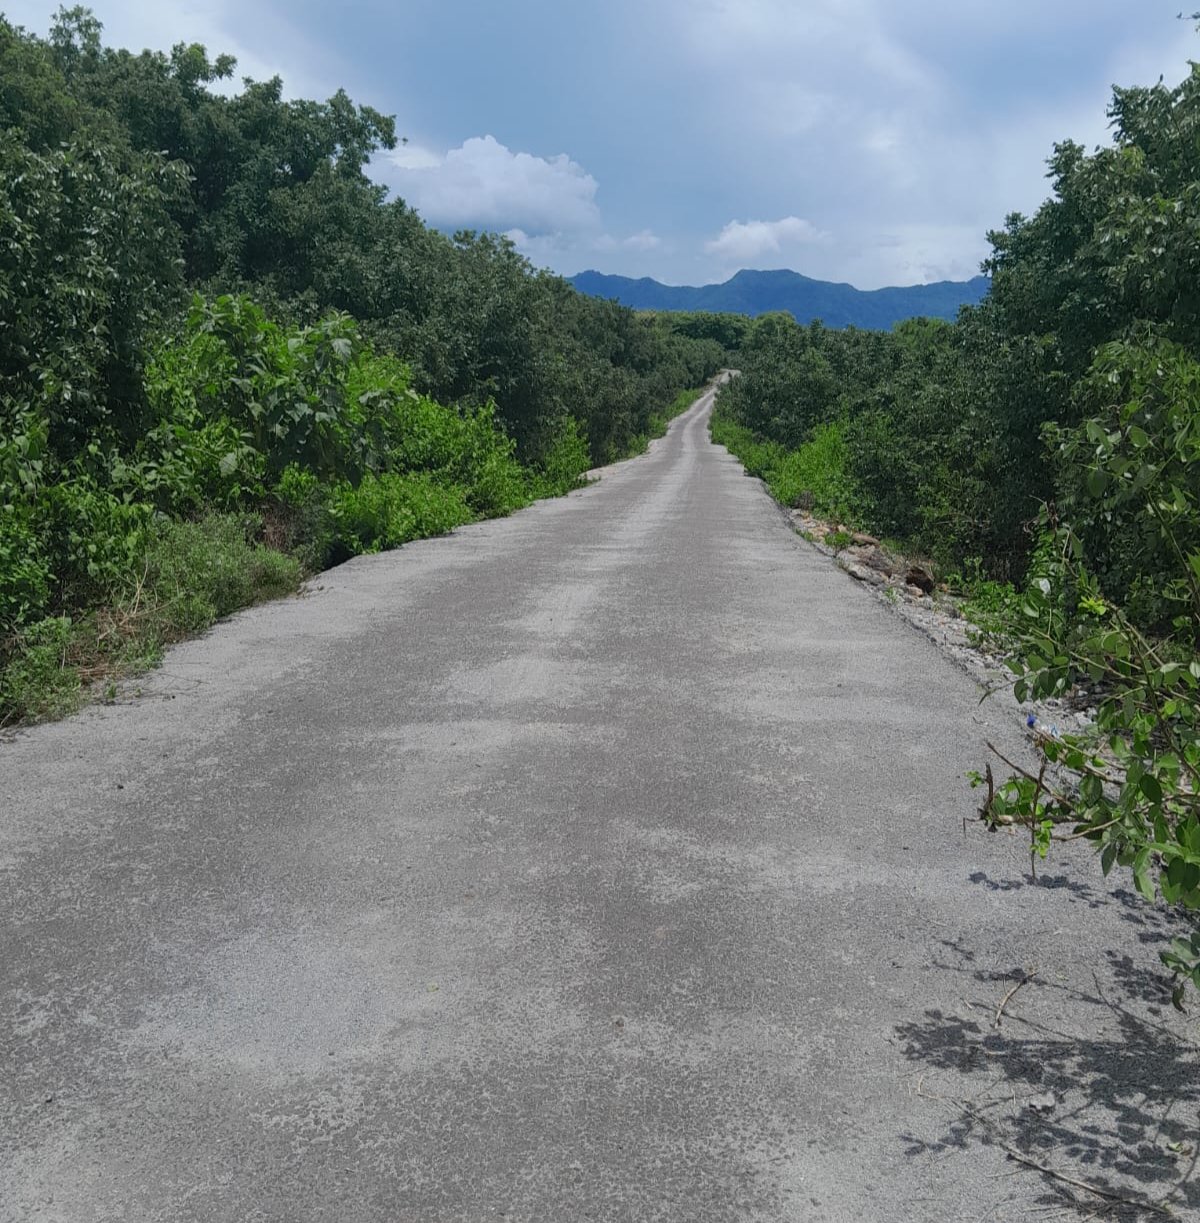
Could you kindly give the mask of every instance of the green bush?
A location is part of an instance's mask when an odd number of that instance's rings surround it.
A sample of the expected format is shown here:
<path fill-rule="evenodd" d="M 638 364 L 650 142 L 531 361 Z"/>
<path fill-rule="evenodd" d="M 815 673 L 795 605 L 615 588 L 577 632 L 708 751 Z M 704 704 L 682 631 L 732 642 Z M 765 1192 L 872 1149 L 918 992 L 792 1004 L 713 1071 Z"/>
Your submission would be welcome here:
<path fill-rule="evenodd" d="M 276 475 L 293 462 L 327 476 L 353 477 L 369 463 L 368 439 L 359 426 L 362 415 L 347 393 L 350 367 L 363 348 L 356 323 L 346 315 L 334 312 L 308 327 L 282 327 L 266 317 L 260 306 L 246 297 L 223 295 L 211 300 L 195 295 L 183 331 L 161 346 L 146 376 L 148 398 L 162 419 L 194 426 L 197 419 L 228 420 L 262 458 L 268 473 Z"/>
<path fill-rule="evenodd" d="M 992 639 L 994 643 L 1007 645 L 1012 639 L 1014 625 L 1020 619 L 1022 598 L 1019 590 L 1010 583 L 988 578 L 981 558 L 969 558 L 960 570 L 946 573 L 947 584 L 965 597 L 962 606 L 963 613 L 978 633 L 977 639 Z"/>
<path fill-rule="evenodd" d="M 796 506 L 806 501 L 815 514 L 830 518 L 857 522 L 863 518 L 857 487 L 849 473 L 843 423 L 836 422 L 815 426 L 809 440 L 793 451 L 778 443 L 759 440 L 751 430 L 733 421 L 720 410 L 713 416 L 711 429 L 714 442 L 724 445 L 741 462 L 748 473 L 765 481 L 774 497 L 784 505 Z"/>
<path fill-rule="evenodd" d="M 290 466 L 282 473 L 269 509 L 266 534 L 272 545 L 296 558 L 306 572 L 315 573 L 351 555 L 339 541 L 337 523 L 331 508 L 331 491 L 328 485 L 314 474 L 296 466 Z"/>
<path fill-rule="evenodd" d="M 485 456 L 472 473 L 465 492 L 467 502 L 478 516 L 486 518 L 504 516 L 529 504 L 531 499 L 528 475 L 511 454 L 498 450 Z"/>
<path fill-rule="evenodd" d="M 261 520 L 253 516 L 211 514 L 195 523 L 158 518 L 149 529 L 141 573 L 130 573 L 123 599 L 130 605 L 136 600 L 146 609 L 148 629 L 163 643 L 209 627 L 215 620 L 245 606 L 295 590 L 300 580 L 300 565 L 295 559 L 251 540 L 261 527 Z"/>
<path fill-rule="evenodd" d="M 773 495 L 785 505 L 796 505 L 804 494 L 811 495 L 814 512 L 827 517 L 844 520 L 854 520 L 862 517 L 856 487 L 849 474 L 843 424 L 837 421 L 814 427 L 810 439 L 796 450 L 782 456 L 770 469 L 767 479 Z"/>
<path fill-rule="evenodd" d="M 36 722 L 62 717 L 74 711 L 79 706 L 81 685 L 79 674 L 69 661 L 72 638 L 72 623 L 68 617 L 51 617 L 30 624 L 15 636 L 8 660 L 0 671 L 0 725 L 13 720 Z"/>
<path fill-rule="evenodd" d="M 590 466 L 590 453 L 588 443 L 575 419 L 565 415 L 560 420 L 544 452 L 544 456 L 531 475 L 531 488 L 535 497 L 549 497 L 562 495 L 582 485 L 584 475 Z"/>
<path fill-rule="evenodd" d="M 43 491 L 39 508 L 49 542 L 50 560 L 61 604 L 79 607 L 118 589 L 137 566 L 145 544 L 145 534 L 154 510 L 143 502 L 127 501 L 96 482 L 90 475 L 80 474 L 51 485 Z"/>
<path fill-rule="evenodd" d="M 159 510 L 177 515 L 191 515 L 209 508 L 229 511 L 261 502 L 265 492 L 266 458 L 250 444 L 250 436 L 225 417 L 205 420 L 199 414 L 181 415 L 161 422 L 142 438 L 131 461 L 113 460 L 111 474 L 114 486 L 155 505 Z"/>
<path fill-rule="evenodd" d="M 425 474 L 405 475 L 386 473 L 366 476 L 357 487 L 345 483 L 333 491 L 330 506 L 340 541 L 350 554 L 369 553 L 395 547 L 415 539 L 446 533 L 476 517 L 468 504 L 465 489 L 441 484 Z"/>
<path fill-rule="evenodd" d="M 756 478 L 765 479 L 768 473 L 786 454 L 786 450 L 780 444 L 759 440 L 751 429 L 737 423 L 724 412 L 718 409 L 711 419 L 710 432 L 714 442 L 724 446 L 740 461 L 748 474 Z"/>
<path fill-rule="evenodd" d="M 37 620 L 45 611 L 49 602 L 51 571 L 40 541 L 31 524 L 25 507 L 11 502 L 0 506 L 0 640 L 21 626 Z"/>

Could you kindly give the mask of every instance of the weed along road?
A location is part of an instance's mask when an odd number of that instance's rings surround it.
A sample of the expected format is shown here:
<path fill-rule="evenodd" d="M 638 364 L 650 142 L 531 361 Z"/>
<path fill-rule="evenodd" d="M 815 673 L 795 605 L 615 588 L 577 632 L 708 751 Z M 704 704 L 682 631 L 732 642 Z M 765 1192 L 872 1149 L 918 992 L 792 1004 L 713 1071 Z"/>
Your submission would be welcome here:
<path fill-rule="evenodd" d="M 1021 751 L 1015 710 L 990 701 L 933 646 L 791 532 L 760 486 L 707 437 L 706 396 L 650 451 L 573 496 L 329 571 L 304 596 L 254 608 L 171 652 L 140 695 L 0 744 L 0 1040 L 0 1218 L 6 1220 L 404 1221 L 828 1221 L 1086 1218 L 1106 1203 L 1131 1220 L 1144 1214 L 1063 1178 L 1136 1201 L 1169 1199 L 1179 1217 L 1200 1217 L 1200 1190 L 1190 1178 L 1200 1104 L 1193 1020 L 1173 1015 L 1156 958 L 1160 919 L 1100 875 L 1089 853 L 1059 858 L 1035 887 L 1022 841 L 962 827 L 977 805 L 963 772 L 983 762 L 986 738 Z"/>

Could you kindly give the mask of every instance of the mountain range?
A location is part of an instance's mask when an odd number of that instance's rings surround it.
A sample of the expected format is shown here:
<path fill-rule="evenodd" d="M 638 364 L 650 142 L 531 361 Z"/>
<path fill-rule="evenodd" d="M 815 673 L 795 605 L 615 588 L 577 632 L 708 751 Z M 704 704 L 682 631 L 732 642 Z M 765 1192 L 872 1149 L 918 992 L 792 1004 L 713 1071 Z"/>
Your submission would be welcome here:
<path fill-rule="evenodd" d="M 978 303 L 988 292 L 990 280 L 982 275 L 963 282 L 945 281 L 921 285 L 860 290 L 850 284 L 816 280 L 790 270 L 742 270 L 723 283 L 695 287 L 666 285 L 649 278 L 632 279 L 588 270 L 570 278 L 572 284 L 584 294 L 616 300 L 635 309 L 729 312 L 753 316 L 774 311 L 789 311 L 802 325 L 819 318 L 830 328 L 890 329 L 897 322 L 920 316 L 953 319 L 963 305 Z"/>

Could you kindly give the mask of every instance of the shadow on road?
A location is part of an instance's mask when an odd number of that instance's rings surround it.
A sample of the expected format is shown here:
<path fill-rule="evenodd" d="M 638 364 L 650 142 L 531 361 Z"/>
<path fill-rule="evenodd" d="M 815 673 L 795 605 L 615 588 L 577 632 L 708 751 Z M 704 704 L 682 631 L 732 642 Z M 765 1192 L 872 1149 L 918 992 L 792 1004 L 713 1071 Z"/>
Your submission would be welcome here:
<path fill-rule="evenodd" d="M 1171 979 L 1157 963 L 1156 946 L 1178 931 L 1178 920 L 1128 892 L 1105 893 L 1059 876 L 1029 881 L 996 881 L 979 872 L 970 879 L 979 886 L 1006 891 L 1032 886 L 1067 889 L 1073 902 L 1094 906 L 1120 904 L 1122 919 L 1139 926 L 1138 939 L 1148 945 L 1145 961 L 1083 946 L 1071 964 L 1046 964 L 1030 976 L 1024 966 L 1002 971 L 980 967 L 983 955 L 959 941 L 943 941 L 946 957 L 938 967 L 963 974 L 964 1015 L 927 1010 L 922 1020 L 896 1028 L 903 1054 L 919 1068 L 919 1095 L 947 1112 L 947 1127 L 940 1139 L 907 1137 L 909 1156 L 941 1156 L 979 1144 L 1002 1148 L 1013 1162 L 1014 1173 L 1041 1178 L 1045 1187 L 1038 1203 L 1069 1218 L 1161 1219 L 1168 1214 L 1133 1202 L 1164 1204 L 1175 1218 L 1200 1218 L 1200 1050 L 1163 1021 L 1170 1010 Z M 1113 1196 L 1107 1199 L 1063 1178 L 1084 1182 Z M 1021 1157 L 1062 1175 L 1055 1176 L 1022 1162 Z"/>

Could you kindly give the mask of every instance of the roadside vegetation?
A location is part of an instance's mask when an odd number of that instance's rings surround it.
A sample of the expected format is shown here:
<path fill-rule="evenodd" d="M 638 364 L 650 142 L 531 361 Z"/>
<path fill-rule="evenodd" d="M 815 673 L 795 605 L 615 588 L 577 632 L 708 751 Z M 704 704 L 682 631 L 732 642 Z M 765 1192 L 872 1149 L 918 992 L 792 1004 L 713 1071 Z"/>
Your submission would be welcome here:
<path fill-rule="evenodd" d="M 371 157 L 396 146 L 393 120 L 338 93 L 325 102 L 285 100 L 278 78 L 226 92 L 235 61 L 180 44 L 169 55 L 105 48 L 95 17 L 82 8 L 61 11 L 47 40 L 0 21 L 0 726 L 63 715 L 116 678 L 152 665 L 165 645 L 244 605 L 294 589 L 303 576 L 356 554 L 386 549 L 576 488 L 587 468 L 637 452 L 729 357 L 719 334 L 738 335 L 738 322 L 642 314 L 576 293 L 563 279 L 533 269 L 504 238 L 471 232 L 444 237 L 366 177 Z"/>
<path fill-rule="evenodd" d="M 1200 226 L 1200 66 L 1181 85 L 1116 90 L 1112 103 L 1113 143 L 1092 153 L 1067 141 L 1049 159 L 1054 194 L 1031 218 L 1013 214 L 991 238 L 991 294 L 952 323 L 915 319 L 887 334 L 797 326 L 788 316 L 763 316 L 749 329 L 739 361 L 744 374 L 721 393 L 712 433 L 768 482 L 776 497 L 894 540 L 931 559 L 969 598 L 988 630 L 1010 641 L 1017 698 L 1059 696 L 1083 680 L 1098 694 L 1095 724 L 1086 734 L 1035 733 L 1041 763 L 1004 762 L 1008 777 L 997 781 L 989 763 L 977 778 L 986 795 L 981 814 L 990 827 L 1022 826 L 1038 856 L 1062 839 L 1085 838 L 1095 846 L 1105 872 L 1126 866 L 1143 896 L 1194 913 L 1200 909 Z M 1180 979 L 1200 987 L 1199 932 L 1182 937 L 1164 957 Z"/>

